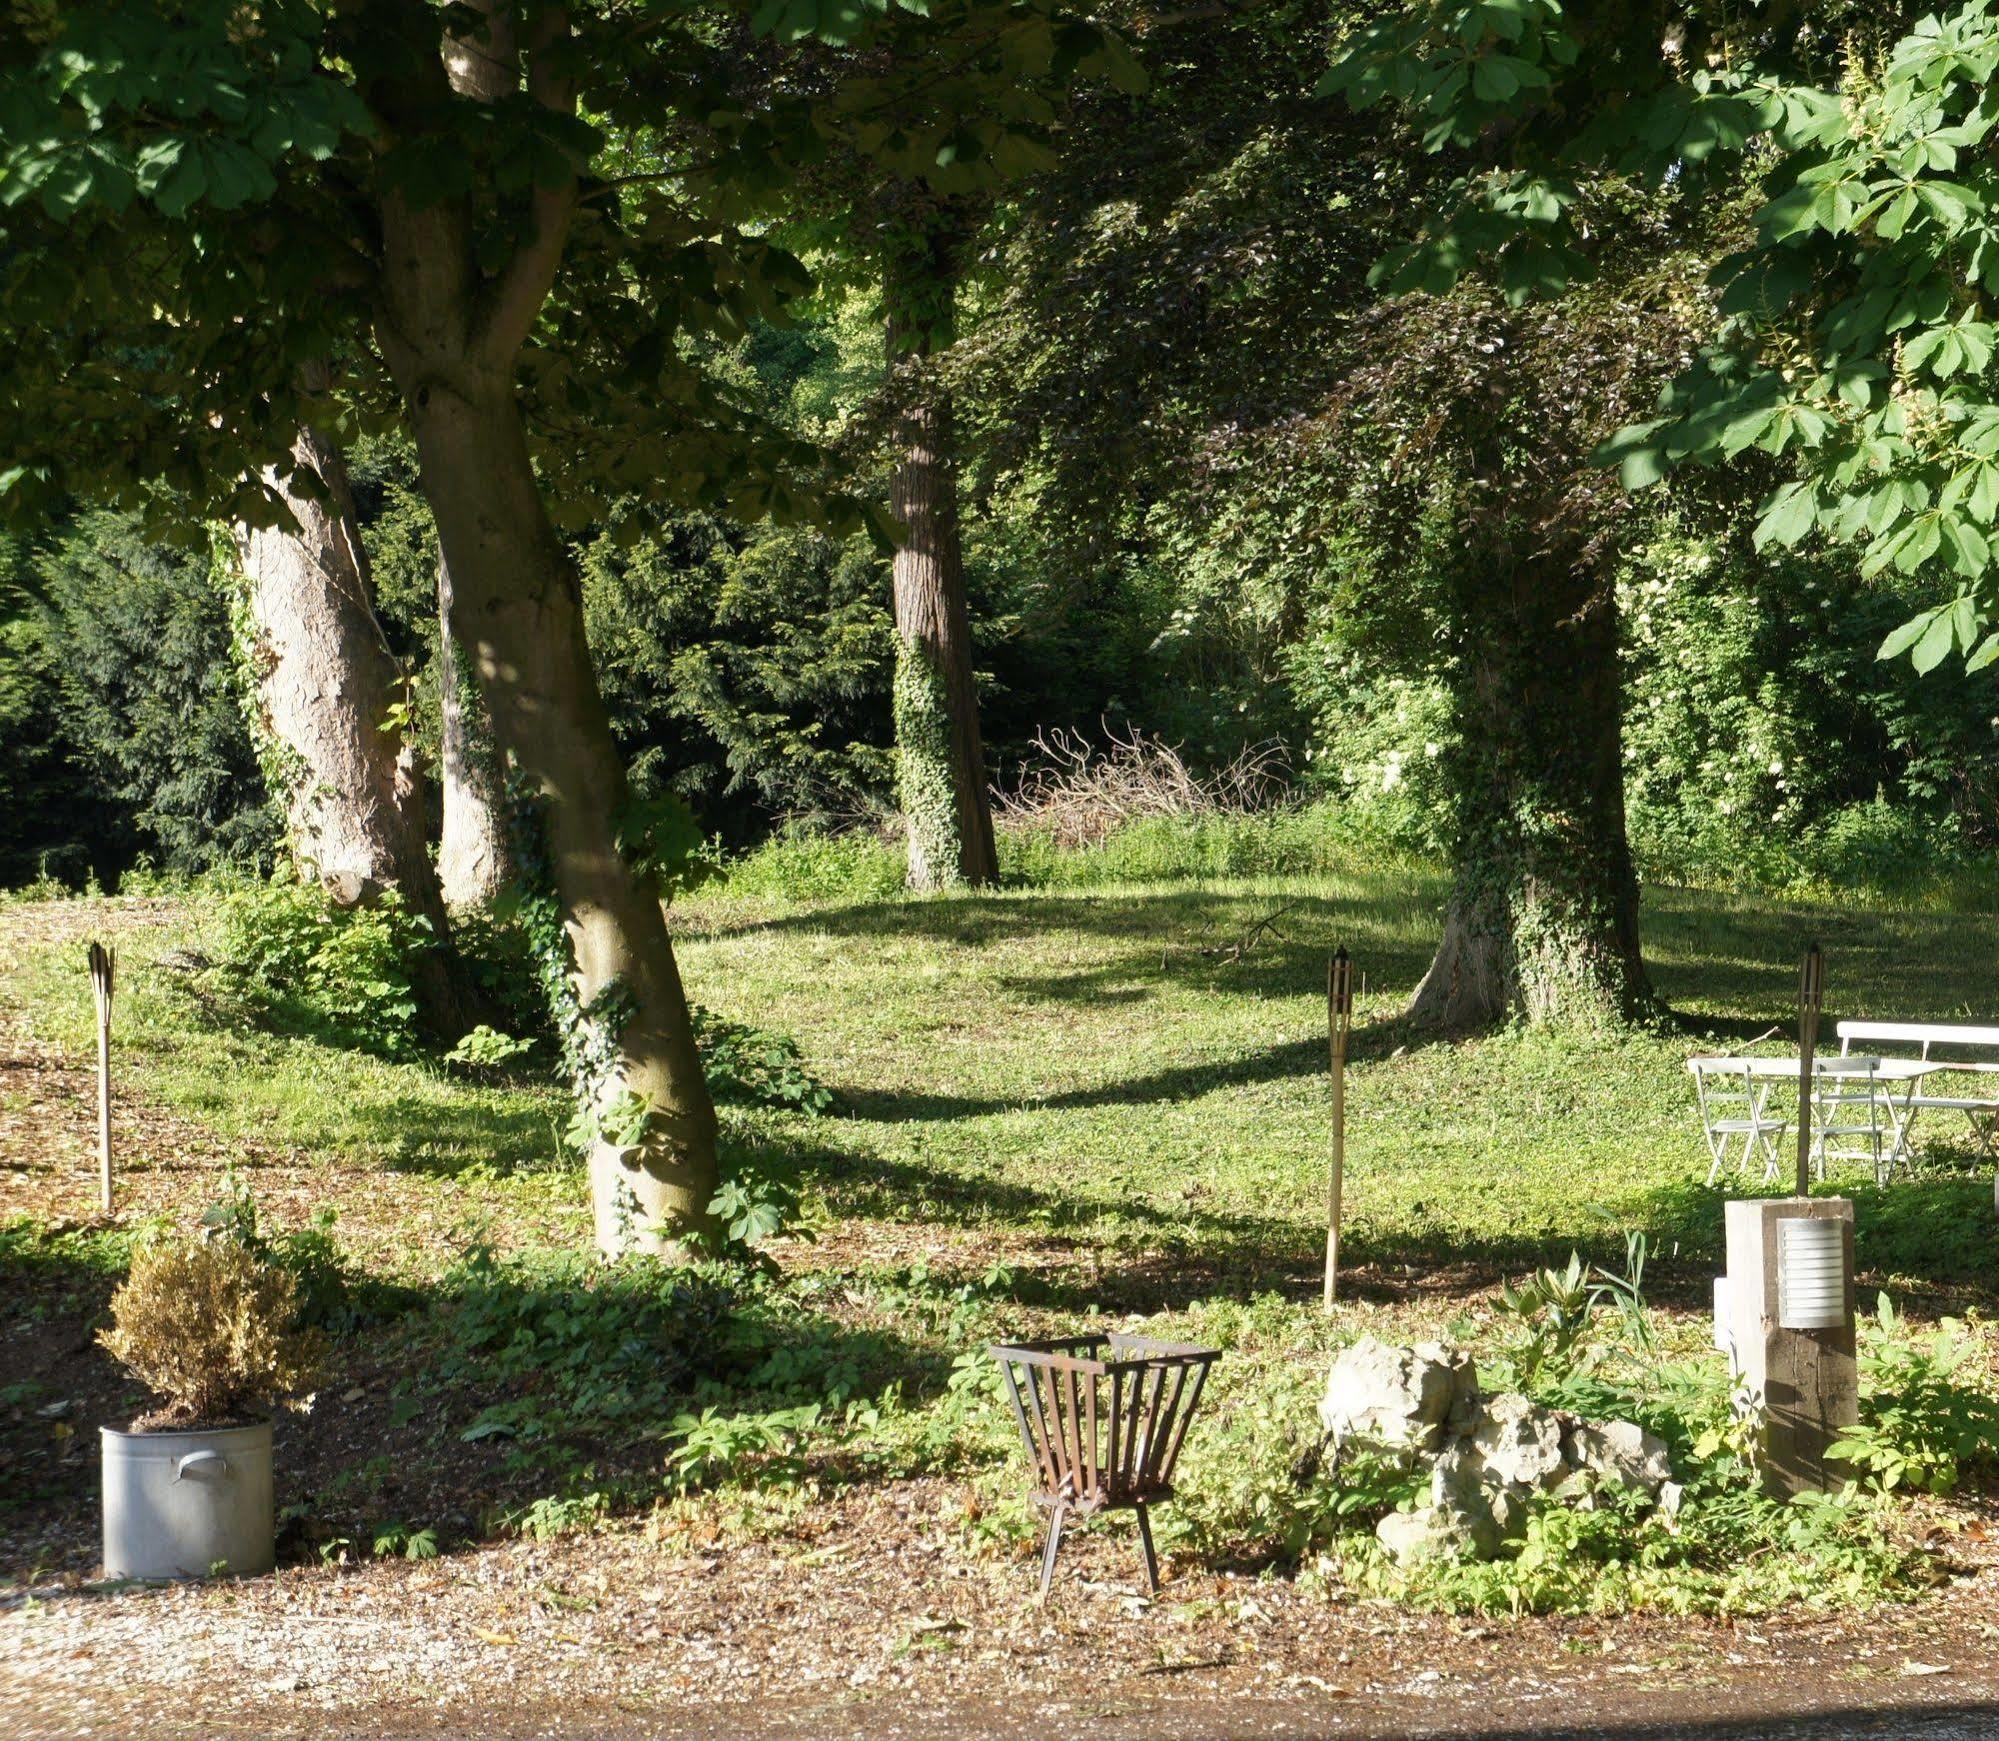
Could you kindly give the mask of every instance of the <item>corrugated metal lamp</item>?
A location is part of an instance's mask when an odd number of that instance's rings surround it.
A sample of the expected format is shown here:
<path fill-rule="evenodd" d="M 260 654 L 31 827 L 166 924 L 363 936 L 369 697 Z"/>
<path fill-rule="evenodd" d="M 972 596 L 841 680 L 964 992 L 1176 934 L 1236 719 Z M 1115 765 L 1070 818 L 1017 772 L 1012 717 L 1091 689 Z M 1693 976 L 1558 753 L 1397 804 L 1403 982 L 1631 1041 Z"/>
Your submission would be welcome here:
<path fill-rule="evenodd" d="M 1845 1221 L 1839 1219 L 1795 1216 L 1777 1221 L 1778 1265 L 1778 1319 L 1780 1327 L 1790 1330 L 1838 1329 L 1846 1325 L 1848 1288 Z"/>

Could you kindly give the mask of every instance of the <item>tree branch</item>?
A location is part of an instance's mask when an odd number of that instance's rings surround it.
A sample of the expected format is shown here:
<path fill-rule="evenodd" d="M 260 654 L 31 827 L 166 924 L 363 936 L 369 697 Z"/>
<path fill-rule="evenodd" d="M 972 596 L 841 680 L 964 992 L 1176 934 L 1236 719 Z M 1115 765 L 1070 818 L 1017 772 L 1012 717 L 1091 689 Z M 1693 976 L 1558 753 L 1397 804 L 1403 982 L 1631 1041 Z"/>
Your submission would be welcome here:
<path fill-rule="evenodd" d="M 570 226 L 578 204 L 578 180 L 573 171 L 555 188 L 537 186 L 530 201 L 533 231 L 494 280 L 476 328 L 474 342 L 490 363 L 508 366 L 526 340 L 552 288 L 567 242 Z M 529 98 L 552 114 L 573 115 L 577 107 L 574 78 L 559 65 L 562 49 L 573 37 L 568 11 L 561 7 L 549 7 L 524 50 Z"/>

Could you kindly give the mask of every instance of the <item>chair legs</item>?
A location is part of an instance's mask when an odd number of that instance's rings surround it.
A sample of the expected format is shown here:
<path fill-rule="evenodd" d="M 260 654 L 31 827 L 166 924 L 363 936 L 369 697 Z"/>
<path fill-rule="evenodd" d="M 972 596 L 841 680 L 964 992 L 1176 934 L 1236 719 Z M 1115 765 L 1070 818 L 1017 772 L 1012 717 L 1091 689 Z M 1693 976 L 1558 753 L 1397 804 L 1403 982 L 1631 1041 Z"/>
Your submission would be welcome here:
<path fill-rule="evenodd" d="M 1067 1518 L 1068 1506 L 1058 1503 L 1050 1509 L 1041 1567 L 1040 1596 L 1045 1599 L 1049 1593 Z M 1156 1596 L 1159 1589 L 1158 1562 L 1146 1503 L 1140 1502 L 1134 1506 L 1148 1593 Z"/>
<path fill-rule="evenodd" d="M 1135 1507 L 1137 1524 L 1142 1551 L 1149 1595 L 1157 1595 L 1159 1588 L 1157 1558 L 1150 1525 L 1148 1506 L 1141 1500 Z"/>
<path fill-rule="evenodd" d="M 1067 1506 L 1059 1501 L 1050 1511 L 1040 1579 L 1040 1596 L 1045 1599 L 1049 1591 L 1066 1519 Z"/>

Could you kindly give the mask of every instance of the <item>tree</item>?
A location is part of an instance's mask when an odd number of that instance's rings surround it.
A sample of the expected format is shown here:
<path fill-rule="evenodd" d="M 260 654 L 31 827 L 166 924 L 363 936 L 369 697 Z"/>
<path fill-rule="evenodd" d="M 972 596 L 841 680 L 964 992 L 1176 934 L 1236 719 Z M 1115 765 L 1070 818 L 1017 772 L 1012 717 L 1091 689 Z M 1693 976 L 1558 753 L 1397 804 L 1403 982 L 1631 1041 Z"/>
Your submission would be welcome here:
<path fill-rule="evenodd" d="M 1826 21 L 1784 6 L 1750 14 L 1719 8 L 1581 6 L 1569 13 L 1553 0 L 1503 0 L 1493 5 L 1426 4 L 1400 9 L 1361 29 L 1344 45 L 1323 85 L 1365 108 L 1386 100 L 1425 124 L 1420 143 L 1445 172 L 1423 209 L 1417 235 L 1389 252 L 1374 275 L 1385 291 L 1447 296 L 1471 280 L 1493 286 L 1513 308 L 1550 296 L 1572 305 L 1579 285 L 1664 223 L 1681 247 L 1715 257 L 1733 230 L 1744 177 L 1733 155 L 1764 123 L 1770 100 L 1747 92 L 1756 75 L 1725 70 L 1772 57 L 1795 64 L 1822 51 Z M 1530 737 L 1542 780 L 1567 767 L 1566 786 L 1582 791 L 1590 755 L 1600 767 L 1596 827 L 1570 827 L 1558 802 L 1541 825 L 1477 834 L 1514 860 L 1510 956 L 1546 953 L 1534 862 L 1558 865 L 1575 898 L 1591 887 L 1605 895 L 1591 924 L 1587 899 L 1566 902 L 1582 921 L 1553 951 L 1558 987 L 1571 960 L 1596 1000 L 1635 1014 L 1649 1003 L 1637 954 L 1636 891 L 1623 841 L 1621 795 L 1611 803 L 1610 736 L 1584 733 L 1564 758 L 1561 740 L 1573 711 L 1610 720 L 1617 679 L 1615 626 L 1564 606 L 1559 585 L 1548 587 L 1538 625 L 1501 600 L 1484 601 L 1474 618 L 1492 631 L 1481 698 L 1507 727 L 1493 741 Z M 1443 949 L 1413 1012 L 1451 1017 L 1454 986 L 1479 984 L 1479 971 L 1461 966 L 1465 915 L 1495 910 L 1467 849 Z M 1707 312 L 1698 294 L 1682 294 L 1674 314 L 1673 361 L 1692 350 Z M 1664 468 L 1639 456 L 1625 477 L 1636 483 Z M 1536 1014 L 1534 996 L 1505 1000 Z M 1524 665 L 1506 649 L 1533 649 Z M 1473 1009 L 1503 1000 L 1479 993 Z M 1633 452 L 1629 431 L 1613 447 Z"/>
<path fill-rule="evenodd" d="M 1630 489 L 1656 484 L 1673 466 L 1770 454 L 1797 472 L 1763 501 L 1757 545 L 1787 548 L 1816 533 L 1863 547 L 1862 574 L 1949 575 L 1955 595 L 1909 622 L 1882 644 L 1927 671 L 1957 650 L 1976 668 L 1999 658 L 1999 636 L 1988 632 L 1995 583 L 1989 530 L 1999 521 L 1999 403 L 1992 384 L 1995 339 L 1981 299 L 1999 284 L 1989 216 L 1999 181 L 1988 161 L 1999 21 L 1989 0 L 1910 20 L 1907 11 L 1837 5 L 1815 11 L 1588 7 L 1568 15 L 1550 0 L 1509 0 L 1500 6 L 1418 6 L 1361 34 L 1328 80 L 1364 104 L 1389 98 L 1424 119 L 1432 150 L 1495 137 L 1500 157 L 1459 178 L 1418 235 L 1387 262 L 1390 283 L 1438 290 L 1481 261 L 1498 261 L 1518 296 L 1563 287 L 1580 269 L 1577 179 L 1612 173 L 1741 210 L 1736 247 L 1717 263 L 1715 317 L 1700 354 L 1661 397 L 1658 417 L 1626 427 L 1603 451 Z"/>
<path fill-rule="evenodd" d="M 957 436 L 950 390 L 920 367 L 951 332 L 965 252 L 980 216 L 976 205 L 904 186 L 884 249 L 885 346 L 892 369 L 902 364 L 891 433 L 893 456 L 888 506 L 899 529 L 892 576 L 893 611 L 898 640 L 894 700 L 898 787 L 908 838 L 908 880 L 914 889 L 987 885 L 997 880 L 998 865 L 973 666 L 959 521 Z"/>
<path fill-rule="evenodd" d="M 515 880 L 517 874 L 508 837 L 505 779 L 484 701 L 467 659 L 446 628 L 452 617 L 452 595 L 448 567 L 440 556 L 437 565 L 438 631 L 436 653 L 439 718 L 438 768 L 442 818 L 437 870 L 443 898 L 449 908 L 491 906 Z"/>
<path fill-rule="evenodd" d="M 998 869 L 966 595 L 959 509 L 960 444 L 948 380 L 934 365 L 955 334 L 959 294 L 996 191 L 1054 167 L 1061 97 L 1087 71 L 1135 89 L 1144 77 L 1116 38 L 1082 22 L 1028 7 L 927 6 L 892 38 L 807 55 L 796 76 L 832 87 L 831 152 L 802 181 L 788 218 L 822 247 L 845 277 L 868 279 L 880 290 L 888 381 L 889 507 L 896 541 L 891 590 L 898 649 L 893 701 L 898 791 L 907 833 L 907 881 L 917 889 L 990 885 Z"/>
<path fill-rule="evenodd" d="M 638 482 L 753 518 L 814 510 L 795 474 L 817 456 L 758 430 L 700 368 L 697 341 L 773 317 L 806 280 L 787 253 L 731 227 L 730 217 L 819 148 L 820 103 L 744 100 L 739 74 L 752 49 L 750 22 L 729 4 L 662 10 L 510 0 L 438 8 L 425 1 L 188 0 L 169 7 L 102 1 L 57 11 L 19 4 L 0 14 L 0 208 L 6 211 L 0 404 L 38 435 L 0 478 L 0 505 L 18 516 L 79 490 L 157 475 L 246 524 L 283 518 L 262 479 L 306 420 L 288 357 L 351 357 L 357 414 L 407 423 L 451 582 L 447 635 L 467 652 L 501 749 L 528 789 L 542 850 L 521 865 L 564 1027 L 602 1247 L 666 1250 L 707 1223 L 717 1178 L 715 1121 L 659 896 L 685 830 L 632 805 L 584 635 L 579 580 L 550 508 L 585 517 L 595 489 Z M 756 21 L 783 39 L 891 32 L 906 15 L 783 0 Z M 937 161 L 940 134 L 899 146 L 910 170 Z M 545 493 L 536 447 L 561 458 L 566 488 Z M 1005 123 L 961 125 L 973 152 L 992 149 Z"/>
<path fill-rule="evenodd" d="M 1649 398 L 1687 343 L 1681 305 L 1701 261 L 1666 211 L 1647 211 L 1643 244 L 1596 250 L 1607 284 L 1548 317 L 1519 315 L 1481 285 L 1446 303 L 1388 296 L 1368 281 L 1378 253 L 1449 174 L 1375 118 L 1329 113 L 1309 97 L 1324 45 L 1258 15 L 1164 19 L 1143 43 L 1156 80 L 1142 98 L 1107 97 L 1079 113 L 1064 171 L 1024 200 L 1006 247 L 1001 335 L 981 334 L 984 399 L 1005 461 L 1072 536 L 1078 560 L 1168 566 L 1190 545 L 1181 518 L 1230 516 L 1240 549 L 1223 557 L 1224 580 L 1246 616 L 1235 655 L 1244 715 L 1271 693 L 1310 613 L 1329 615 L 1364 670 L 1441 686 L 1455 729 L 1440 733 L 1448 812 L 1432 826 L 1453 860 L 1454 888 L 1437 957 L 1409 1013 L 1419 1023 L 1461 1028 L 1507 1019 L 1588 1026 L 1644 1019 L 1656 1008 L 1637 943 L 1638 892 L 1624 822 L 1614 540 L 1623 508 L 1589 458 L 1596 443 Z"/>

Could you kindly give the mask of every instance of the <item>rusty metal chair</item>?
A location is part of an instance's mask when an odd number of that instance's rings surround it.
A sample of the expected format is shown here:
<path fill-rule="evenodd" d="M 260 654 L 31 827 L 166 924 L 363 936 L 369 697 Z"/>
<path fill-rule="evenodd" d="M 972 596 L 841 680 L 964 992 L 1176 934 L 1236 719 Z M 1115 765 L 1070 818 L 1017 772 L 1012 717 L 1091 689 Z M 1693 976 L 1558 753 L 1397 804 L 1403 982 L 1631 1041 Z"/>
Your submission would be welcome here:
<path fill-rule="evenodd" d="M 1041 1595 L 1047 1596 L 1067 1518 L 1122 1508 L 1135 1511 L 1149 1591 L 1158 1592 L 1158 1569 L 1147 1508 L 1172 1496 L 1174 1470 L 1216 1351 L 1109 1332 L 991 1347 L 988 1351 L 1000 1367 L 1037 1485 L 1036 1500 L 1049 1514 L 1040 1581 Z"/>

